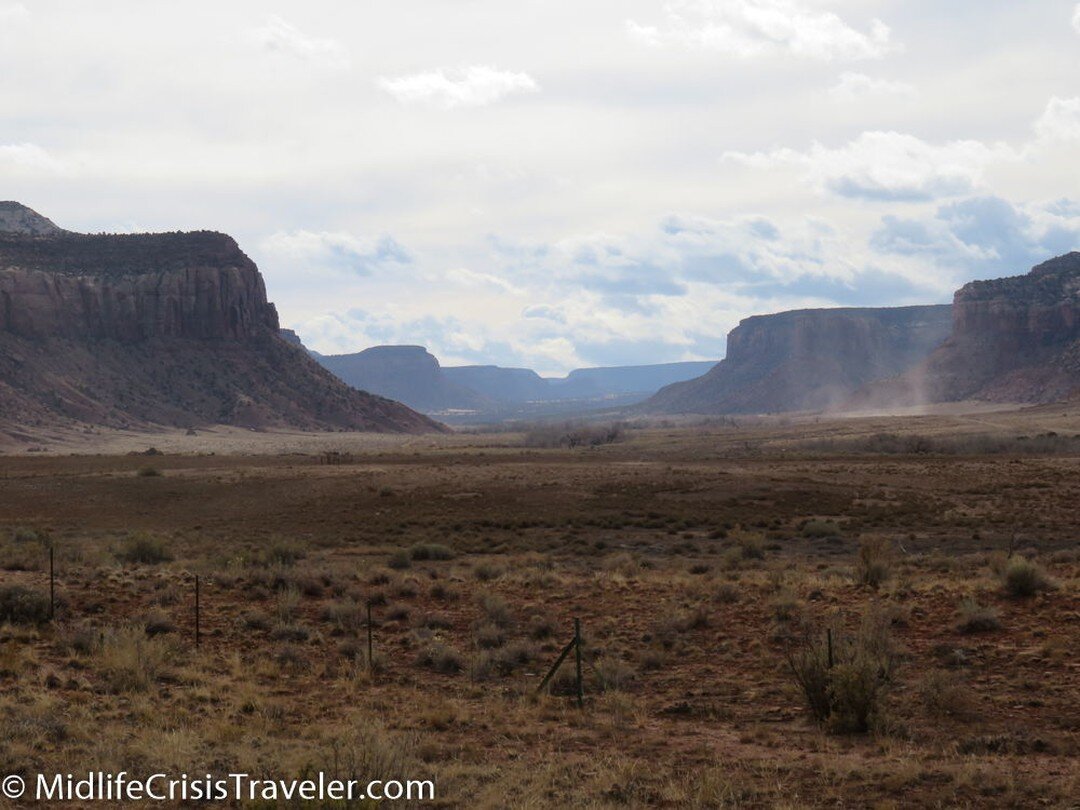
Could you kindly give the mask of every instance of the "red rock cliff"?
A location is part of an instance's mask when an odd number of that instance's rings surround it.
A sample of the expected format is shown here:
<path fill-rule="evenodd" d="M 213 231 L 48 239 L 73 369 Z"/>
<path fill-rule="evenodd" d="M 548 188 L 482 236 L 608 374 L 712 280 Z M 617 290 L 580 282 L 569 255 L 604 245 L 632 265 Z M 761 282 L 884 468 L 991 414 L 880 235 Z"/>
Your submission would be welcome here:
<path fill-rule="evenodd" d="M 277 329 L 277 310 L 267 302 L 265 287 L 257 268 L 230 237 L 217 233 L 201 232 L 189 234 L 91 235 L 66 234 L 52 237 L 30 237 L 0 233 L 0 329 L 26 337 L 107 338 L 123 341 L 137 341 L 154 337 L 215 338 L 244 338 Z"/>

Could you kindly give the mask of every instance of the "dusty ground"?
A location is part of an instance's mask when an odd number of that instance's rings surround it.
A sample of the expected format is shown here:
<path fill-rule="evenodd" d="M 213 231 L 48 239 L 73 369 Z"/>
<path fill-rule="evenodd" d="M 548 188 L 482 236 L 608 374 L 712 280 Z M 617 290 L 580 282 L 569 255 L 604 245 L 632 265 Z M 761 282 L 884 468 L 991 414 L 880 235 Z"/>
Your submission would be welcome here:
<path fill-rule="evenodd" d="M 0 584 L 47 592 L 47 546 L 55 548 L 60 604 L 55 621 L 7 623 L 0 635 L 0 772 L 33 774 L 56 769 L 296 774 L 314 768 L 438 781 L 438 803 L 456 807 L 750 807 L 1076 806 L 1080 790 L 1080 594 L 1080 455 L 1071 442 L 1080 429 L 1077 409 L 1045 408 L 1026 411 L 834 420 L 745 420 L 633 430 L 623 442 L 591 449 L 528 450 L 512 434 L 398 439 L 325 435 L 111 436 L 80 449 L 114 455 L 60 455 L 70 444 L 0 456 Z M 878 616 L 893 641 L 896 662 L 868 732 L 850 733 L 814 722 L 788 671 L 787 654 L 829 624 L 850 637 L 865 614 Z M 570 637 L 573 617 L 583 620 L 586 707 L 577 709 L 565 666 L 552 694 L 534 694 L 544 672 Z M 1051 582 L 1031 597 L 1010 596 L 1000 576 L 1010 554 L 1037 562 Z M 965 597 L 994 615 L 996 627 L 972 633 L 958 627 Z M 879 586 L 859 583 L 860 549 L 878 549 L 883 573 Z M 883 433 L 938 442 L 906 455 L 871 438 Z M 192 574 L 202 582 L 202 646 L 193 648 Z M 368 669 L 364 604 L 374 602 L 375 668 Z M 321 465 L 319 452 L 352 451 L 352 464 Z M 153 445 L 167 455 L 123 455 Z"/>

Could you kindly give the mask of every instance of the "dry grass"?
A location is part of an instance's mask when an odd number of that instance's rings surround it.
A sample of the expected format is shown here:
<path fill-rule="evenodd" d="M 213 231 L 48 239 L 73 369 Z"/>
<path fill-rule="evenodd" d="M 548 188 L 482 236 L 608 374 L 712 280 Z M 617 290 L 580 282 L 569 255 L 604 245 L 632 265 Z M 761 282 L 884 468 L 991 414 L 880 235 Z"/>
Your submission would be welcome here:
<path fill-rule="evenodd" d="M 597 448 L 522 453 L 519 437 L 485 437 L 475 447 L 376 444 L 345 465 L 320 464 L 318 456 L 161 456 L 162 482 L 137 480 L 138 457 L 0 458 L 0 563 L 0 587 L 46 594 L 47 546 L 55 548 L 62 609 L 54 623 L 8 621 L 0 627 L 0 765 L 12 772 L 99 768 L 135 772 L 236 769 L 295 776 L 311 768 L 436 779 L 444 806 L 543 807 L 1069 806 L 1080 787 L 1070 765 L 1080 753 L 1080 727 L 1074 719 L 1080 684 L 1070 652 L 1078 646 L 1080 562 L 1071 546 L 1080 481 L 1078 460 L 1056 453 L 1006 465 L 999 456 L 802 455 L 790 449 L 808 428 L 794 423 L 767 427 L 655 428 Z M 571 634 L 575 616 L 584 625 L 585 710 L 574 707 L 573 654 L 544 696 L 534 692 Z M 1011 597 L 1007 548 L 1039 573 L 1031 596 Z M 191 573 L 202 573 L 202 646 L 194 650 Z M 64 512 L 41 518 L 42 492 L 63 491 Z M 793 686 L 787 651 L 797 656 L 815 699 Z M 834 629 L 834 666 L 822 666 L 825 627 Z M 368 661 L 366 607 L 373 603 L 374 660 Z M 137 548 L 144 536 L 164 555 Z"/>

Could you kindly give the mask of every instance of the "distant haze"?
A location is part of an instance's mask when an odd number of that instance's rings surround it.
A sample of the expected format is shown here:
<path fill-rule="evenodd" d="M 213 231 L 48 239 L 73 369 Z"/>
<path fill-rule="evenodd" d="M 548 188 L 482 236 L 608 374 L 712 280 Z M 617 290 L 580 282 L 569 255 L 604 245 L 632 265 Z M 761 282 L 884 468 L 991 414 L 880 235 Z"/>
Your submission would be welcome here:
<path fill-rule="evenodd" d="M 1076 0 L 941 2 L 925 0 L 599 0 L 590 3 L 411 0 L 396 3 L 306 2 L 71 3 L 57 0 L 0 0 L 0 198 L 20 201 L 77 232 L 207 229 L 229 232 L 258 264 L 283 322 L 324 355 L 384 344 L 423 344 L 447 366 L 489 363 L 562 375 L 572 368 L 710 360 L 724 355 L 726 333 L 748 315 L 811 307 L 946 303 L 965 281 L 1013 274 L 1080 246 L 1080 16 Z"/>

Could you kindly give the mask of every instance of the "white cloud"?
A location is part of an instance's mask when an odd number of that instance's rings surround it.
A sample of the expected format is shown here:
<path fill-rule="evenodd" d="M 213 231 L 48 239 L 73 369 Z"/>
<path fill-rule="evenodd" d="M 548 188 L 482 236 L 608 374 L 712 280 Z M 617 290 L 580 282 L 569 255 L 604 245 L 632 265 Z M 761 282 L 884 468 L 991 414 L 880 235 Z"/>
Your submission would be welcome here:
<path fill-rule="evenodd" d="M 493 274 L 474 271 L 467 268 L 455 268 L 448 271 L 445 275 L 446 279 L 461 286 L 477 288 L 486 287 L 513 294 L 524 294 L 523 290 L 505 279 Z"/>
<path fill-rule="evenodd" d="M 980 185 L 985 170 L 991 163 L 1019 159 L 1019 153 L 1005 144 L 988 144 L 975 140 L 963 140 L 934 144 L 912 135 L 889 131 L 866 131 L 844 146 L 832 149 L 815 142 L 806 153 L 786 148 L 754 153 L 727 152 L 724 156 L 725 160 L 757 168 L 792 166 L 803 168 L 806 180 L 818 188 L 845 197 L 891 200 L 925 200 L 968 193 Z"/>
<path fill-rule="evenodd" d="M 1064 99 L 1055 96 L 1050 99 L 1043 113 L 1033 126 L 1039 142 L 1067 141 L 1080 139 L 1080 97 Z"/>
<path fill-rule="evenodd" d="M 333 69 L 347 69 L 351 62 L 346 49 L 334 39 L 310 37 L 279 16 L 271 15 L 264 25 L 247 32 L 247 37 L 250 42 L 270 53 L 281 54 L 322 67 Z"/>
<path fill-rule="evenodd" d="M 665 5 L 666 24 L 662 27 L 640 24 L 632 20 L 626 22 L 630 37 L 651 46 L 677 46 L 716 51 L 741 57 L 749 57 L 779 53 L 824 60 L 878 59 L 897 48 L 891 42 L 890 29 L 881 20 L 873 19 L 869 32 L 860 32 L 834 13 L 808 8 L 795 0 L 673 0 Z"/>
<path fill-rule="evenodd" d="M 840 76 L 838 81 L 829 91 L 830 96 L 835 100 L 843 102 L 851 102 L 863 100 L 869 98 L 882 98 L 909 99 L 914 98 L 918 95 L 916 89 L 912 85 L 902 82 L 876 78 L 861 73 L 847 72 Z"/>
<path fill-rule="evenodd" d="M 347 272 L 366 275 L 384 267 L 402 266 L 411 263 L 411 257 L 403 247 L 390 237 L 386 236 L 375 238 L 357 236 L 342 232 L 316 232 L 300 230 L 289 232 L 277 232 L 264 239 L 260 246 L 269 263 L 288 266 L 305 275 Z"/>
<path fill-rule="evenodd" d="M 15 22 L 29 17 L 30 13 L 26 6 L 20 3 L 6 3 L 0 5 L 0 23 L 6 24 Z"/>
<path fill-rule="evenodd" d="M 7 166 L 23 171 L 36 172 L 59 173 L 63 168 L 61 162 L 48 153 L 45 149 L 30 143 L 0 145 L 0 167 Z"/>
<path fill-rule="evenodd" d="M 1072 24 L 1075 30 L 1080 34 L 1080 4 L 1078 4 L 1074 12 L 1072 20 Z"/>
<path fill-rule="evenodd" d="M 422 104 L 442 109 L 485 106 L 496 102 L 511 94 L 538 91 L 539 87 L 535 80 L 527 74 L 500 70 L 491 66 L 476 65 L 457 70 L 438 70 L 394 78 L 381 77 L 378 81 L 378 86 L 404 104 Z"/>

